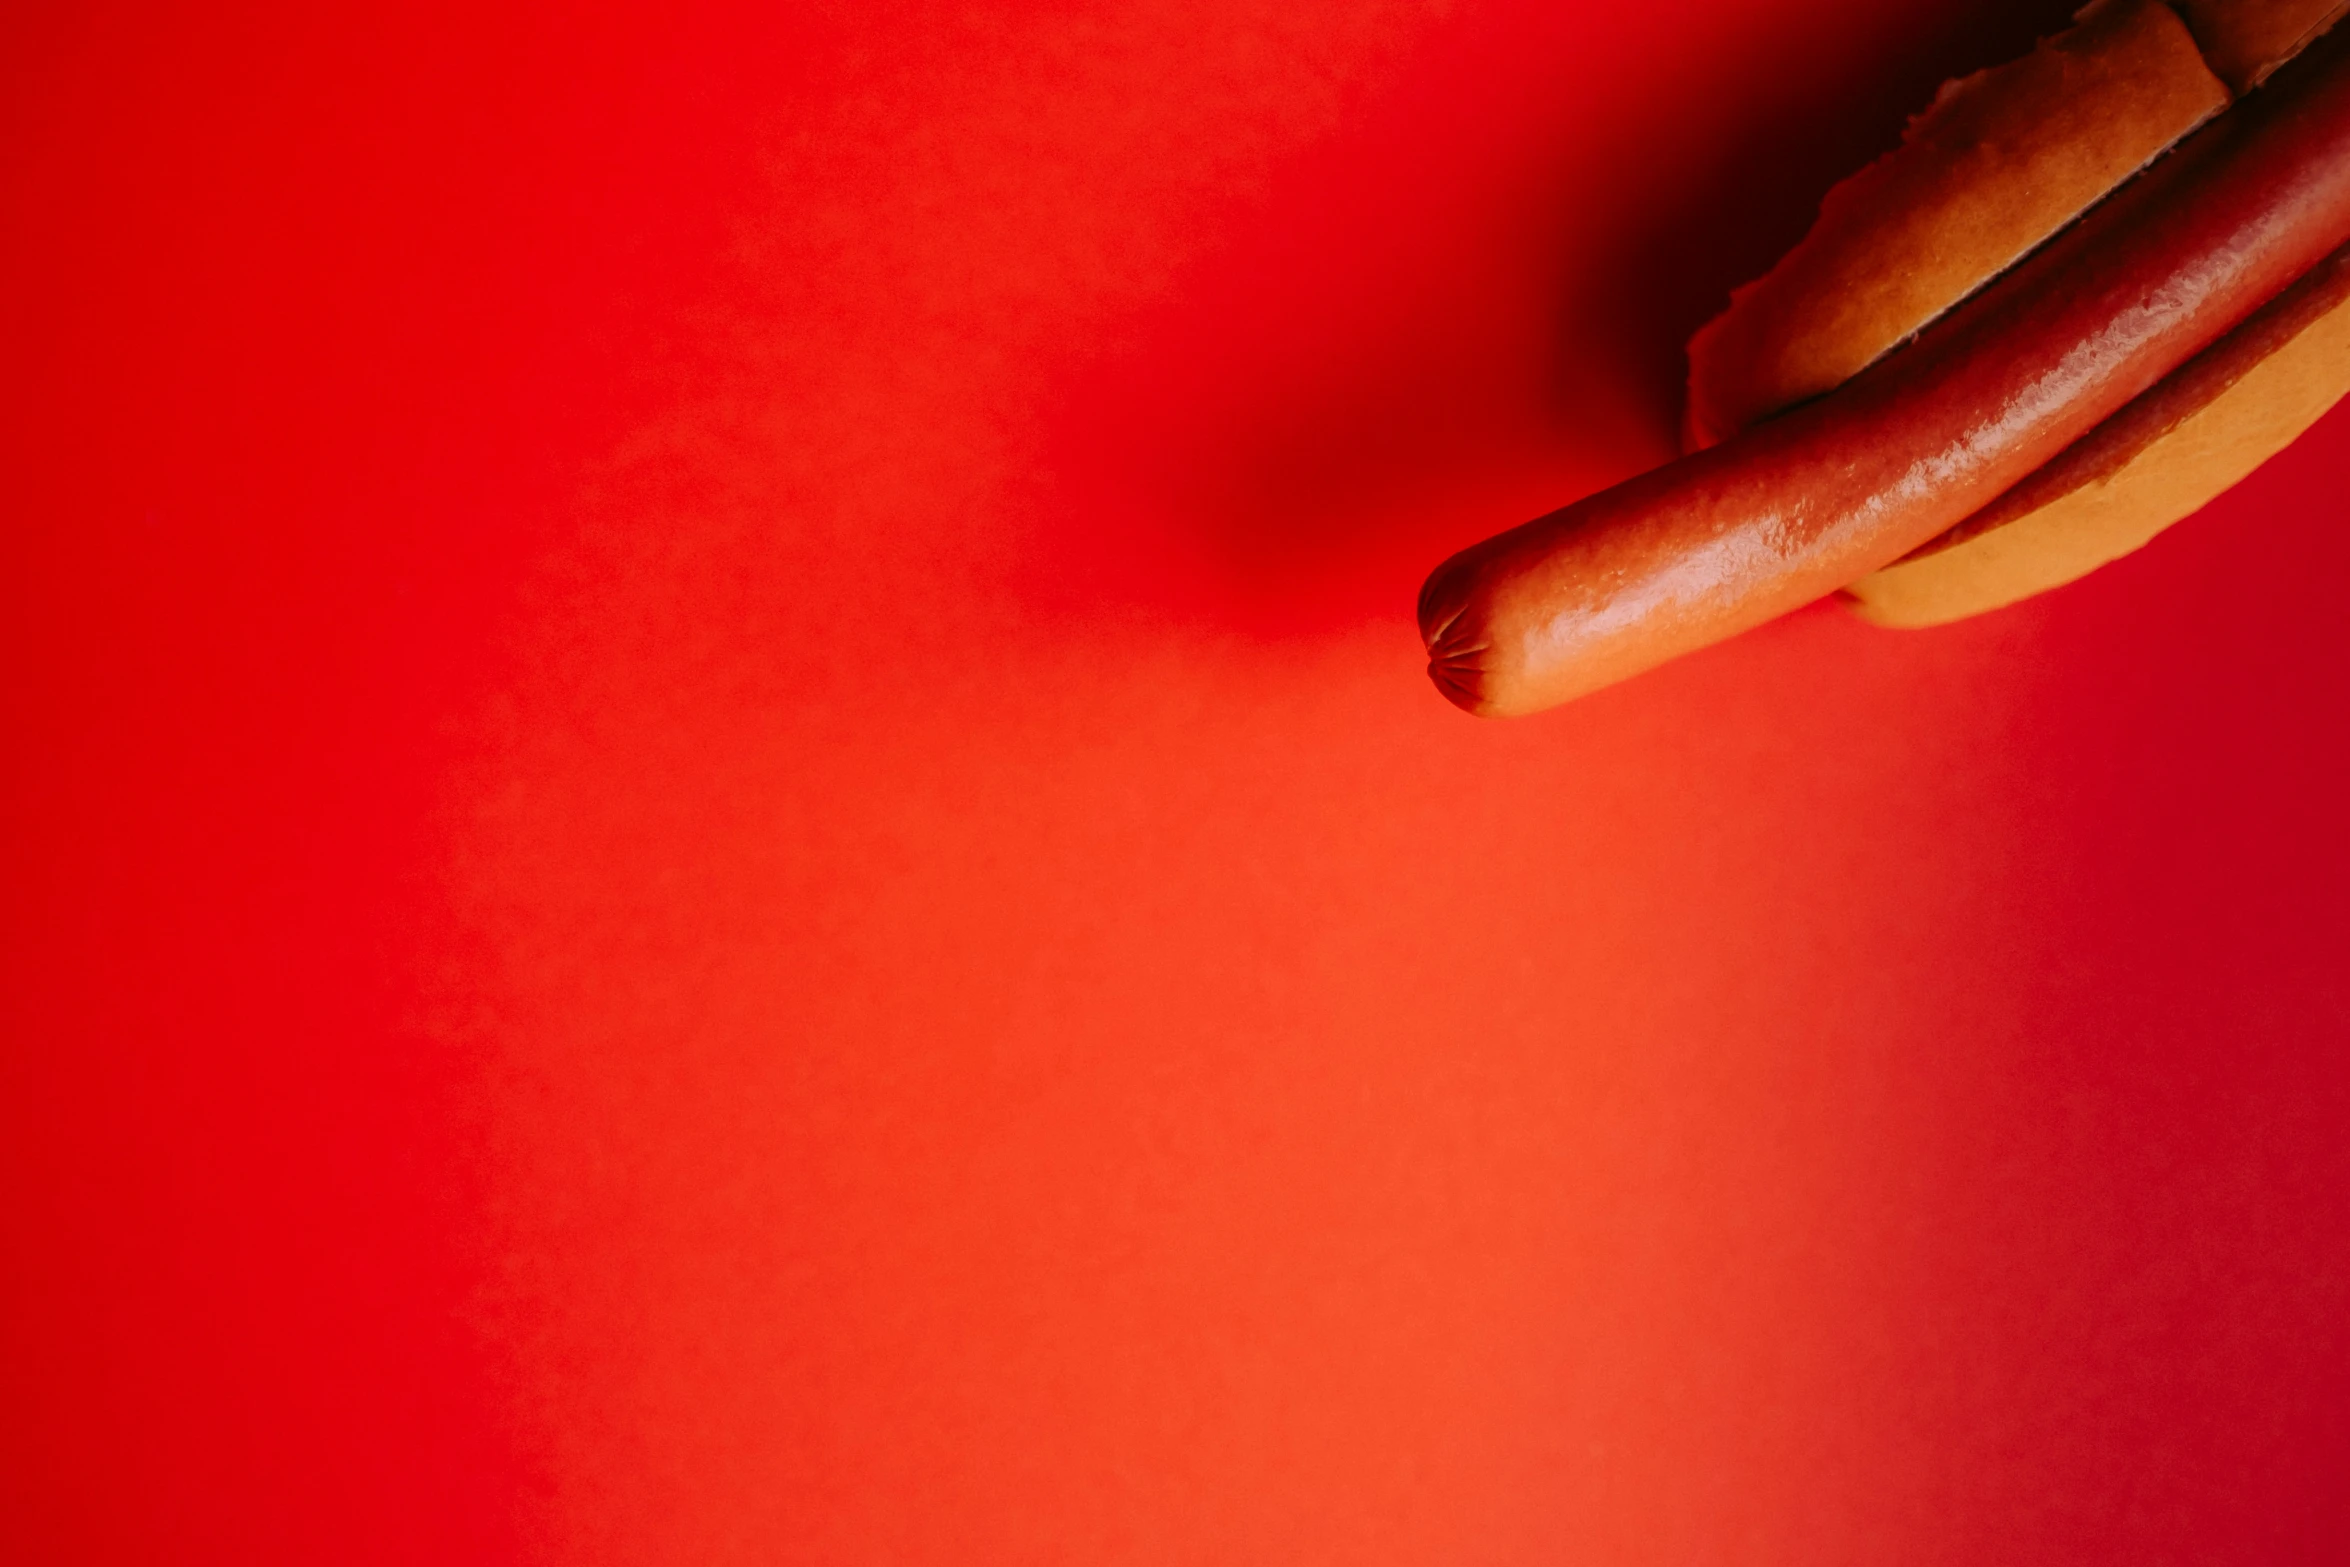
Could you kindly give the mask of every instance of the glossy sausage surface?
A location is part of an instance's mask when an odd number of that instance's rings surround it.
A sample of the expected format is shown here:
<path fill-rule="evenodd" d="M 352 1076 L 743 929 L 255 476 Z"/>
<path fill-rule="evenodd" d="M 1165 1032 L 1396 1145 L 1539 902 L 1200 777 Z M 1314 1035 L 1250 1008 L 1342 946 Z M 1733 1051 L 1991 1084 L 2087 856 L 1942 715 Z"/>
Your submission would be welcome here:
<path fill-rule="evenodd" d="M 1481 716 L 1514 716 L 1550 707 L 1776 617 L 1889 563 L 1984 506 L 2235 325 L 2350 238 L 2350 33 L 2329 38 L 2046 247 L 1892 355 L 1829 394 L 1730 441 L 1626 482 L 1459 553 L 1430 575 L 1418 605 L 1431 676 L 1449 700 Z"/>

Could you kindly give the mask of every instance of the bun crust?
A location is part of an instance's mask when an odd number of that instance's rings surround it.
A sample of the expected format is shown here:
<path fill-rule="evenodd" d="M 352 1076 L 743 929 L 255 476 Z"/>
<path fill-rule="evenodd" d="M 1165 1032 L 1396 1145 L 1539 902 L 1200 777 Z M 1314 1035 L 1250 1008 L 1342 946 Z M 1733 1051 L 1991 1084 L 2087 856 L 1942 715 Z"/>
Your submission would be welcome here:
<path fill-rule="evenodd" d="M 2050 238 L 2201 122 L 2225 108 L 2230 98 L 2176 13 L 2156 0 L 2102 0 L 2081 13 L 2076 25 L 2022 59 L 1946 84 L 1932 106 L 1911 122 L 1901 146 L 1831 190 L 1811 231 L 1768 275 L 1734 292 L 1729 308 L 1693 338 L 1684 446 L 1693 451 L 1842 383 Z"/>
<path fill-rule="evenodd" d="M 1856 614 L 1878 625 L 1907 629 L 1940 624 L 1994 609 L 2076 579 L 2140 546 L 2237 483 L 2299 436 L 2350 391 L 2350 248 L 2335 253 L 2268 306 L 1992 504 L 1890 567 L 1861 578 L 1846 590 Z"/>

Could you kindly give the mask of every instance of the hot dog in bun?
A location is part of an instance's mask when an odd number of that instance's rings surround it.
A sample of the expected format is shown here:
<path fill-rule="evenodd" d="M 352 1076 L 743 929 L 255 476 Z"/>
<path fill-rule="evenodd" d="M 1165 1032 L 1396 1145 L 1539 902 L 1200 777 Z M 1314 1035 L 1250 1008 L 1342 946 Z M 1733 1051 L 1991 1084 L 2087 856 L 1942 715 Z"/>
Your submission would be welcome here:
<path fill-rule="evenodd" d="M 1953 618 L 2055 585 L 2143 542 L 2291 440 L 2350 386 L 2350 48 L 2324 32 L 2348 0 L 2101 0 L 2026 59 L 1948 85 L 1895 151 L 1832 191 L 1810 236 L 1692 340 L 1685 458 L 1456 555 L 1429 578 L 1419 608 L 1433 679 L 1461 707 L 1496 716 L 1534 711 L 1614 681 L 1843 588 L 1868 618 L 1903 626 Z"/>

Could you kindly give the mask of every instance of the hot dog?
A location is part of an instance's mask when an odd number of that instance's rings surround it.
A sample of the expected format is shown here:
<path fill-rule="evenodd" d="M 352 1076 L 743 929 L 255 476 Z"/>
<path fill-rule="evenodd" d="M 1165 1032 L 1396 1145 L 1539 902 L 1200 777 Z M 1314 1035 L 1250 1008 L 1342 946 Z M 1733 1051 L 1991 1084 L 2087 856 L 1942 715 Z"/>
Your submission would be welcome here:
<path fill-rule="evenodd" d="M 1974 516 L 1843 590 L 1854 611 L 1874 624 L 1899 628 L 1935 625 L 2003 606 L 2085 574 L 2144 545 L 2163 529 L 2198 510 L 2281 450 L 2350 392 L 2350 249 L 2338 251 L 2262 310 Z"/>
<path fill-rule="evenodd" d="M 1848 585 L 1843 598 L 1861 617 L 1886 628 L 1927 627 L 1991 610 L 2068 582 L 2146 543 L 2251 473 L 2350 392 L 2349 318 L 2315 307 L 2305 289 L 2302 309 L 2240 328 L 2015 490 L 1891 566 Z M 2238 93 L 2257 85 L 2350 9 L 2350 0 L 2172 0 L 2213 71 Z M 1895 216 L 1912 223 L 1962 202 L 1920 203 Z M 1976 206 L 1999 197 L 1996 188 L 1971 190 Z"/>
<path fill-rule="evenodd" d="M 1763 277 L 1735 291 L 1729 307 L 1692 338 L 1684 447 L 1695 450 L 1843 382 L 2040 245 L 2231 101 L 2179 15 L 2157 0 L 2103 0 L 2083 10 L 2075 26 L 2022 59 L 1948 83 L 1906 130 L 1901 146 L 1829 191 L 1810 233 Z"/>
<path fill-rule="evenodd" d="M 2350 238 L 2350 65 L 2331 41 L 2246 103 L 2219 116 L 2025 262 L 1832 391 L 1718 445 L 1470 549 L 1439 567 L 1423 590 L 1419 614 L 1433 679 L 1456 704 L 1492 716 L 1533 711 L 1619 679 L 1833 591 L 1965 521 L 2274 299 Z"/>

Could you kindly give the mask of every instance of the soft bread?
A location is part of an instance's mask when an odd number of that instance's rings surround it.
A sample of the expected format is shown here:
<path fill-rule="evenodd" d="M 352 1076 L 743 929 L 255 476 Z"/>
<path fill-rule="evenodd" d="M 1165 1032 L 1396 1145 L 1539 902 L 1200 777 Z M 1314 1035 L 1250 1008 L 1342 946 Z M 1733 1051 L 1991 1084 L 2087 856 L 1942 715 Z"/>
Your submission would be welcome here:
<path fill-rule="evenodd" d="M 1994 609 L 2077 578 L 2133 550 L 2238 482 L 2296 438 L 2350 391 L 2350 250 L 2338 252 L 2271 304 L 1992 504 L 1896 564 L 1858 580 L 1847 591 L 1857 614 L 1881 626 L 1909 628 L 1938 624 Z"/>
<path fill-rule="evenodd" d="M 2256 86 L 2350 9 L 2350 0 L 2174 0 L 2177 7 L 2213 71 L 2239 94 Z"/>
<path fill-rule="evenodd" d="M 2075 26 L 2019 60 L 1947 84 L 1932 106 L 1910 124 L 1902 146 L 1830 191 L 1811 233 L 1766 276 L 1734 292 L 1729 308 L 1694 337 L 1684 445 L 1695 450 L 1840 384 L 2052 236 L 2230 100 L 2176 13 L 2154 0 L 2099 0 L 2081 13 Z"/>

